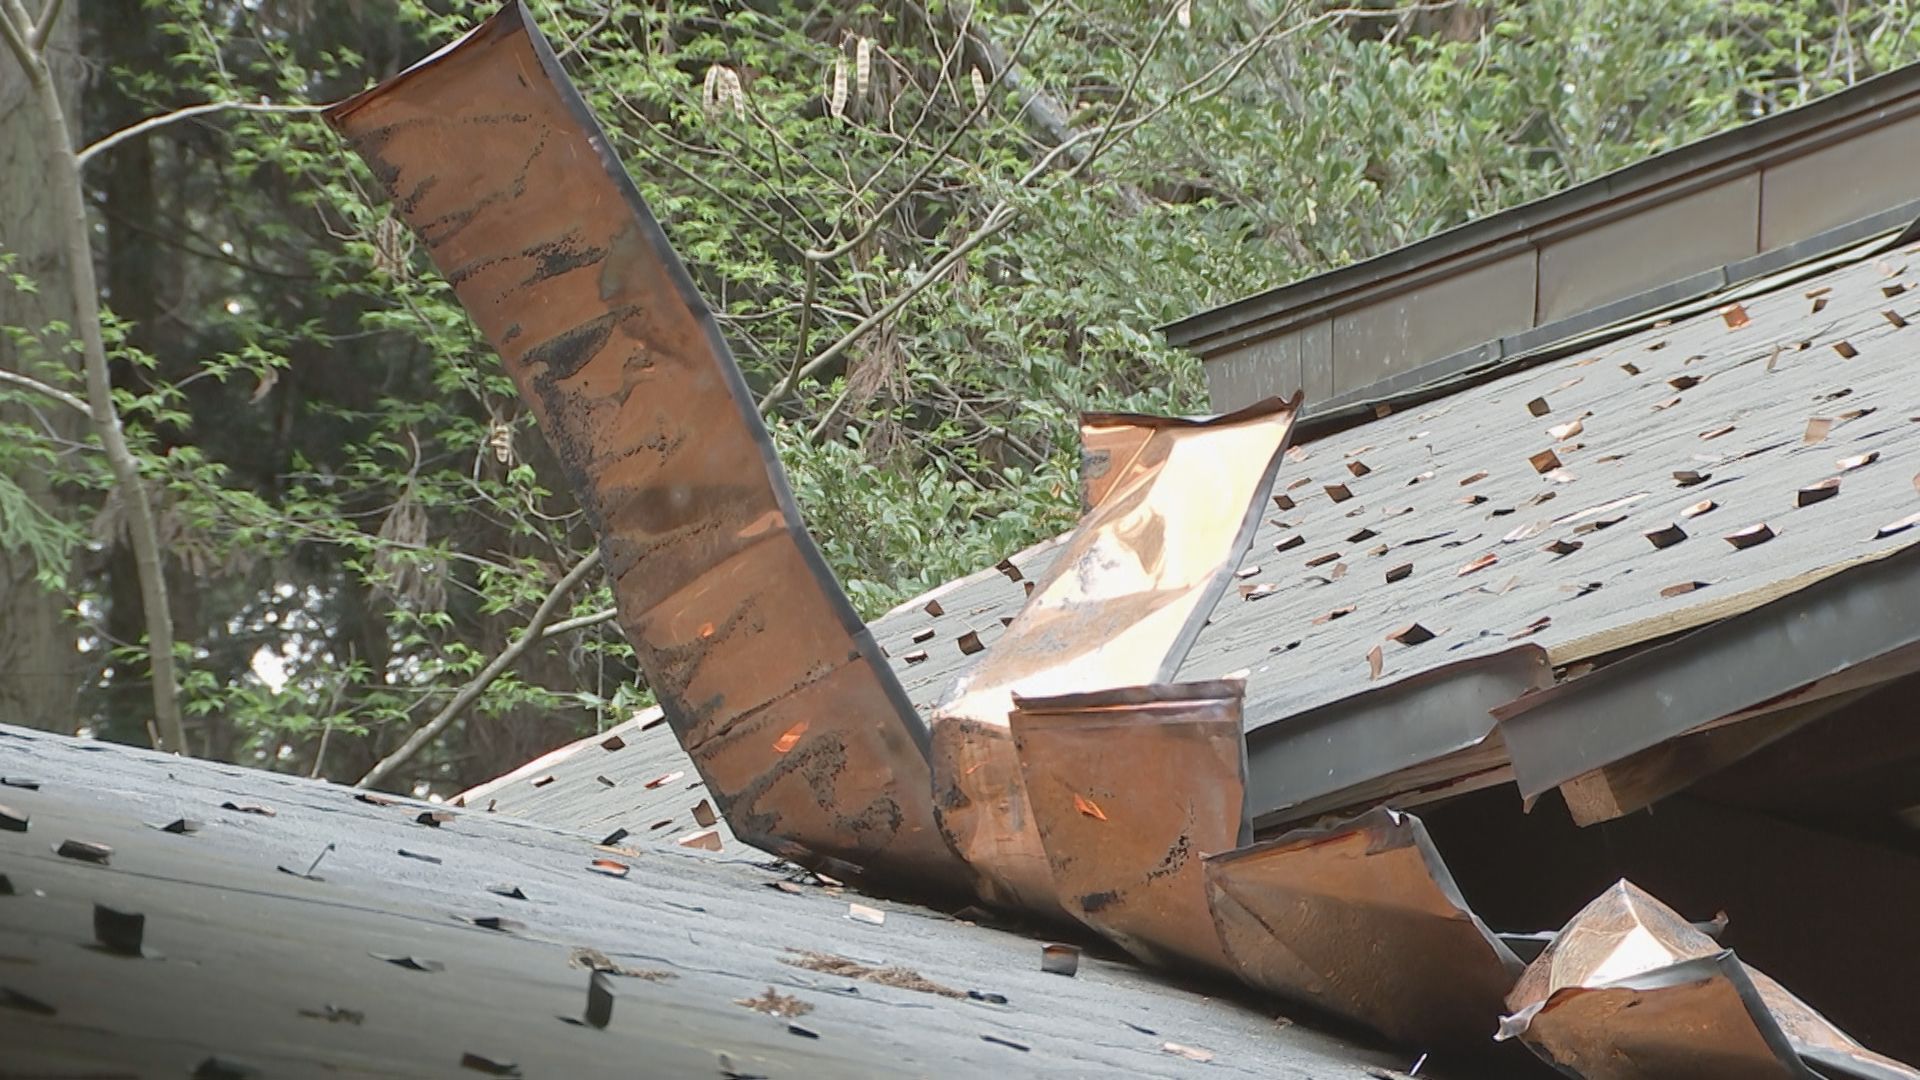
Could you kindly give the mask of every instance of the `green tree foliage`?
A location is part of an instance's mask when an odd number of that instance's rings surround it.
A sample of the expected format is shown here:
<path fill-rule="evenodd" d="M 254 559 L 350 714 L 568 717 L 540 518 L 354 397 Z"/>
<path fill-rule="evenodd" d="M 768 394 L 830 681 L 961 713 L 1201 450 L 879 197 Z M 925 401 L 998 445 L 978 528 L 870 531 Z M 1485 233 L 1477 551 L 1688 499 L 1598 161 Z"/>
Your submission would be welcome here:
<path fill-rule="evenodd" d="M 1197 363 L 1161 343 L 1152 328 L 1201 308 L 1399 245 L 1888 70 L 1920 53 L 1920 14 L 1911 5 L 1789 0 L 1488 0 L 1395 8 L 1374 0 L 1100 0 L 640 3 L 627 0 L 535 0 L 531 6 L 717 312 L 764 407 L 815 535 L 858 606 L 869 615 L 1065 528 L 1075 517 L 1076 413 L 1089 408 L 1195 413 L 1205 404 Z M 198 753 L 350 780 L 364 772 L 504 647 L 592 539 L 527 413 L 469 321 L 346 151 L 307 113 L 230 112 L 200 116 L 118 144 L 89 167 L 121 408 L 152 483 L 172 566 L 189 726 Z M 492 11 L 468 0 L 91 0 L 68 6 L 94 77 L 83 95 L 89 139 L 192 102 L 331 101 L 395 72 Z M 42 578 L 65 590 L 93 665 L 77 722 L 107 737 L 142 740 L 140 613 L 110 480 L 97 453 L 11 412 L 0 442 L 0 542 L 41 562 Z M 432 751 L 405 770 L 407 785 L 445 791 L 496 773 L 647 700 L 619 633 L 604 620 L 533 648 Z M 26 469 L 55 475 L 58 503 L 19 507 Z M 576 617 L 608 604 L 605 586 L 571 598 Z M 45 409 L 32 390 L 0 382 L 3 400 Z M 35 287 L 0 244 L 8 289 Z"/>

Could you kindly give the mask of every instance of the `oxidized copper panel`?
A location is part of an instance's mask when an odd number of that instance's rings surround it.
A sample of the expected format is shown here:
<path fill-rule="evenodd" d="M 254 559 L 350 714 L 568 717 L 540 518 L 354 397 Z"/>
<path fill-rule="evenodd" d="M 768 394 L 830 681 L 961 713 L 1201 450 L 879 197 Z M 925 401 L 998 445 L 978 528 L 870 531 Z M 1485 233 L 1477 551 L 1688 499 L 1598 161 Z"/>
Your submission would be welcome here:
<path fill-rule="evenodd" d="M 924 727 L 806 533 L 765 430 L 713 318 L 547 43 L 516 1 L 457 43 L 387 82 L 328 110 L 327 118 L 365 160 L 500 357 L 536 416 L 599 537 L 624 627 L 671 722 L 741 838 L 804 860 L 834 859 L 883 871 L 902 871 L 926 887 L 963 875 L 933 824 Z"/>
<path fill-rule="evenodd" d="M 1491 1040 L 1498 1026 L 1503 996 L 1523 969 L 1517 957 L 1471 912 L 1417 817 L 1382 808 L 1328 828 L 1304 830 L 1205 860 L 1205 873 L 1214 917 L 1226 951 L 1245 980 L 1278 995 L 1355 1020 L 1413 1047 L 1471 1046 Z"/>
<path fill-rule="evenodd" d="M 1201 858 L 1251 840 L 1245 801 L 1245 757 L 1241 705 L 1245 685 L 1237 680 L 1133 688 L 1045 698 L 1016 698 L 1010 724 L 1030 805 L 1062 903 L 1069 912 L 1144 962 L 1168 966 L 1185 965 L 1233 975 L 1209 913 Z"/>
<path fill-rule="evenodd" d="M 1027 604 L 981 663 L 965 675 L 935 711 L 933 723 L 935 798 L 941 826 L 956 851 L 978 871 L 980 892 L 990 901 L 1054 916 L 1061 911 L 1006 727 L 1015 692 L 1032 698 L 1170 681 L 1246 550 L 1293 425 L 1298 395 L 1289 403 L 1274 401 L 1224 417 L 1199 422 L 1106 414 L 1089 416 L 1083 425 L 1089 454 L 1106 463 L 1088 489 L 1093 503 Z"/>

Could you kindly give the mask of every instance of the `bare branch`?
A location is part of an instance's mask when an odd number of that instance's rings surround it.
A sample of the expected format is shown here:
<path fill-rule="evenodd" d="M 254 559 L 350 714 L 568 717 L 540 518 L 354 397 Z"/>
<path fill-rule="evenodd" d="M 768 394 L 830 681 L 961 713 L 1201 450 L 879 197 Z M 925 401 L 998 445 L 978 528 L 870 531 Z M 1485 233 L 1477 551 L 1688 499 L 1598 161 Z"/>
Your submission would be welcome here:
<path fill-rule="evenodd" d="M 547 623 L 562 601 L 600 562 L 600 552 L 597 547 L 576 563 L 545 597 L 520 636 L 508 645 L 471 680 L 463 686 L 440 712 L 411 735 L 400 747 L 384 758 L 356 782 L 356 788 L 368 788 L 383 781 L 432 742 L 503 673 L 537 641 L 544 640 Z"/>
<path fill-rule="evenodd" d="M 31 69 L 37 55 L 28 43 L 24 9 L 20 9 L 17 4 L 9 4 L 8 8 L 0 11 L 0 38 L 4 40 L 9 51 L 13 53 L 17 62 L 25 69 Z"/>
<path fill-rule="evenodd" d="M 617 608 L 608 608 L 551 624 L 542 631 L 542 637 L 552 637 L 602 624 L 617 617 Z"/>
<path fill-rule="evenodd" d="M 94 157 L 129 139 L 143 135 L 152 130 L 197 116 L 224 111 L 238 111 L 260 113 L 300 114 L 321 112 L 327 107 L 322 105 L 294 105 L 263 102 L 214 102 L 189 106 L 167 113 L 148 118 L 108 135 L 79 151 L 75 156 L 81 169 Z"/>
<path fill-rule="evenodd" d="M 84 400 L 75 395 L 25 375 L 0 368 L 0 382 L 10 383 L 39 393 L 65 404 L 85 415 L 91 417 L 91 410 Z"/>
<path fill-rule="evenodd" d="M 42 13 L 33 28 L 28 43 L 36 53 L 44 50 L 54 23 L 58 17 L 63 5 L 63 0 L 46 0 Z"/>

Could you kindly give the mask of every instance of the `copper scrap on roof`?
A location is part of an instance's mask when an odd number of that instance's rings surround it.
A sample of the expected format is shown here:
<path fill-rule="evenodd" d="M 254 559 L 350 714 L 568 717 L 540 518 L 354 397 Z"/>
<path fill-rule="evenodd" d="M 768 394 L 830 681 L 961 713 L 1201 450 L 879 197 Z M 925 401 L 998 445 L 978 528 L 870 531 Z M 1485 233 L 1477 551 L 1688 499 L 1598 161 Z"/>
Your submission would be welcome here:
<path fill-rule="evenodd" d="M 1503 998 L 1522 969 L 1521 961 L 1471 912 L 1418 817 L 1382 808 L 1328 827 L 1298 830 L 1271 841 L 1204 859 L 1205 875 L 1214 918 L 1224 946 L 1242 977 L 1254 986 L 1362 1023 L 1393 1039 L 1420 1047 L 1469 1046 L 1487 1041 L 1498 1027 Z"/>
<path fill-rule="evenodd" d="M 1015 696 L 1041 697 L 1171 681 L 1250 543 L 1302 398 L 1274 400 L 1213 420 L 1188 420 L 1092 413 L 1083 420 L 1083 446 L 1097 465 L 1086 491 L 1091 506 L 1026 604 L 985 658 L 958 681 L 933 715 L 934 799 L 943 831 L 959 855 L 974 867 L 983 899 L 1052 916 L 1062 913 L 1051 869 L 1031 812 L 1008 724 Z"/>
<path fill-rule="evenodd" d="M 1514 1014 L 1501 1023 L 1500 1038 L 1519 1037 L 1542 1058 L 1585 1080 L 1662 1080 L 1678 1076 L 1706 1080 L 1810 1080 L 1842 1076 L 1873 1080 L 1920 1080 L 1919 1071 L 1865 1049 L 1764 974 L 1741 963 L 1733 953 L 1642 890 L 1623 879 L 1577 914 L 1525 971 L 1507 999 Z"/>
<path fill-rule="evenodd" d="M 1246 761 L 1241 707 L 1245 683 L 1232 680 L 1139 687 L 1042 698 L 1016 697 L 1010 723 L 1031 808 L 1061 902 L 1068 911 L 1142 961 L 1165 966 L 1194 966 L 1232 974 L 1209 915 L 1201 856 L 1230 850 L 1252 840 L 1245 798 Z"/>
<path fill-rule="evenodd" d="M 711 314 L 545 39 L 516 0 L 453 45 L 377 87 L 329 108 L 325 117 L 365 160 L 487 338 L 536 415 L 600 539 L 624 630 L 683 745 L 739 838 L 803 862 L 842 861 L 931 887 L 965 878 L 933 821 L 925 729 L 872 638 L 832 578 L 805 528 L 754 403 Z"/>

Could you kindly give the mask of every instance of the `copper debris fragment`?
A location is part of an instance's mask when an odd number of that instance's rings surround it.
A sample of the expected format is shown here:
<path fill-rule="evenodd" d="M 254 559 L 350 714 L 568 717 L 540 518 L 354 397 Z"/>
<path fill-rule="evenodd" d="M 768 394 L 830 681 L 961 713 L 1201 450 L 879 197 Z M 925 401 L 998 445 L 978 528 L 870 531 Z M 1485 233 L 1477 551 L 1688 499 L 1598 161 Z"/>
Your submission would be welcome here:
<path fill-rule="evenodd" d="M 1405 646 L 1413 646 L 1432 640 L 1436 635 L 1422 625 L 1416 622 L 1407 625 L 1390 632 L 1386 637 Z"/>
<path fill-rule="evenodd" d="M 1737 549 L 1746 549 L 1766 542 L 1774 538 L 1775 534 L 1767 524 L 1759 523 L 1739 530 L 1723 538 Z"/>
<path fill-rule="evenodd" d="M 1508 635 L 1508 640 L 1516 640 L 1533 635 L 1550 626 L 1552 621 L 1551 616 L 1540 616 L 1520 630 Z"/>
<path fill-rule="evenodd" d="M 459 1064 L 464 1068 L 499 1077 L 520 1077 L 522 1073 L 518 1065 L 510 1062 L 500 1061 L 472 1052 L 465 1052 Z"/>
<path fill-rule="evenodd" d="M 648 789 L 657 789 L 678 780 L 685 776 L 684 771 L 674 771 L 648 780 L 643 786 Z"/>
<path fill-rule="evenodd" d="M 609 859 L 593 859 L 589 865 L 589 869 L 593 872 L 612 877 L 623 878 L 630 872 L 630 867 L 623 863 Z"/>
<path fill-rule="evenodd" d="M 1497 1024 L 1502 998 L 1523 967 L 1513 953 L 1471 912 L 1417 817 L 1382 808 L 1324 828 L 1302 829 L 1263 843 L 1204 859 L 1211 908 L 1224 945 L 1242 977 L 1260 989 L 1360 1022 L 1394 1039 L 1423 1047 L 1470 1046 L 1483 1042 Z"/>
<path fill-rule="evenodd" d="M 1735 303 L 1721 309 L 1720 314 L 1730 329 L 1739 329 L 1749 324 L 1751 320 L 1743 305 Z"/>
<path fill-rule="evenodd" d="M 1064 944 L 1044 944 L 1042 948 L 1041 968 L 1043 972 L 1071 977 L 1077 973 L 1081 950 L 1076 946 Z"/>
<path fill-rule="evenodd" d="M 1043 698 L 1016 697 L 1011 724 L 1033 815 L 1064 907 L 1072 914 L 1144 962 L 1169 966 L 1186 964 L 1230 972 L 1208 916 L 1199 858 L 1205 853 L 1228 850 L 1251 838 L 1244 797 L 1245 761 L 1240 709 L 1243 683 L 1224 681 L 1149 686 Z M 1152 790 L 1152 799 L 1113 795 Z M 1091 815 L 1082 808 L 1092 804 L 1103 812 Z"/>
<path fill-rule="evenodd" d="M 1498 562 L 1498 556 L 1490 552 L 1475 559 L 1462 567 L 1456 572 L 1456 576 L 1464 576 L 1486 568 Z"/>
<path fill-rule="evenodd" d="M 1796 493 L 1796 506 L 1805 507 L 1832 498 L 1839 493 L 1841 481 L 1838 476 L 1827 478 L 1799 489 Z"/>
<path fill-rule="evenodd" d="M 1831 1075 L 1896 1080 L 1920 1080 L 1920 1072 L 1865 1049 L 1766 975 L 1741 963 L 1734 954 L 1630 882 L 1620 881 L 1575 915 L 1526 969 L 1506 999 L 1512 1014 L 1501 1021 L 1498 1038 L 1518 1037 L 1543 1059 L 1587 1080 L 1653 1080 L 1670 1077 L 1740 1080 L 1763 1078 L 1794 1080 Z"/>
<path fill-rule="evenodd" d="M 1661 549 L 1675 545 L 1685 540 L 1688 536 L 1676 522 L 1660 529 L 1653 530 L 1643 534 L 1648 541 L 1657 549 Z"/>
<path fill-rule="evenodd" d="M 107 845 L 86 841 L 67 839 L 51 849 L 61 857 L 103 865 L 109 864 L 113 849 Z"/>
<path fill-rule="evenodd" d="M 681 836 L 675 841 L 678 846 L 710 851 L 721 851 L 723 846 L 721 838 L 717 830 L 711 828 L 707 828 Z"/>

